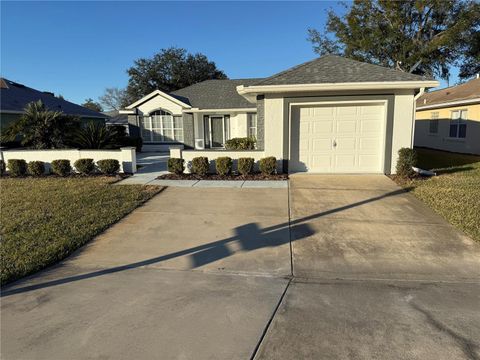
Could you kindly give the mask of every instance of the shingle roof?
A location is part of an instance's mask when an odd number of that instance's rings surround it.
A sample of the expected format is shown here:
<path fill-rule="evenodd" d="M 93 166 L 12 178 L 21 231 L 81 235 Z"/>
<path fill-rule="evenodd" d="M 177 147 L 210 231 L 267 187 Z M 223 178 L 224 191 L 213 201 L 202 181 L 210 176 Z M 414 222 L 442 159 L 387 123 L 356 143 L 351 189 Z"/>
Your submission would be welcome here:
<path fill-rule="evenodd" d="M 403 81 L 416 81 L 429 80 L 431 79 L 420 76 L 380 66 L 357 61 L 339 56 L 331 55 L 327 55 L 296 66 L 259 81 L 254 85 L 282 85 L 305 84 L 339 83 L 362 82 L 380 82 Z"/>
<path fill-rule="evenodd" d="M 118 110 L 114 110 L 110 111 L 104 112 L 103 113 L 107 118 L 106 123 L 112 125 L 127 125 L 128 123 L 128 115 L 126 114 L 120 114 Z"/>
<path fill-rule="evenodd" d="M 169 94 L 193 107 L 203 109 L 219 109 L 242 108 L 256 108 L 256 105 L 249 102 L 243 97 L 237 93 L 236 88 L 237 86 L 242 85 L 248 86 L 256 83 L 261 79 L 254 79 L 217 80 L 207 80 L 173 92 Z"/>
<path fill-rule="evenodd" d="M 418 98 L 416 103 L 417 107 L 428 106 L 445 103 L 480 98 L 480 78 L 476 78 L 469 81 L 463 84 L 458 85 L 439 90 L 433 91 L 425 94 Z"/>
<path fill-rule="evenodd" d="M 4 78 L 2 78 L 0 89 L 0 111 L 15 111 L 22 112 L 27 104 L 31 102 L 41 100 L 49 110 L 60 111 L 69 115 L 74 115 L 82 117 L 90 117 L 107 118 L 104 114 L 100 113 L 62 99 L 56 97 L 51 93 L 43 92 L 9 80 Z"/>

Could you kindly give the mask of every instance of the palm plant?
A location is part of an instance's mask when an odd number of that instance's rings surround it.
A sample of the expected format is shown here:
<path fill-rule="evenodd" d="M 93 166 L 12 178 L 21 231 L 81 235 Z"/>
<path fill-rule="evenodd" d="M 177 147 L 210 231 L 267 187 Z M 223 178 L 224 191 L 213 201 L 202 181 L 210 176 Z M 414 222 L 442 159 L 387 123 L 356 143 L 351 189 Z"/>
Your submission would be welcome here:
<path fill-rule="evenodd" d="M 116 138 L 115 132 L 110 129 L 104 124 L 92 121 L 90 121 L 84 126 L 77 130 L 73 138 L 73 143 L 77 146 L 81 148 L 88 149 L 100 149 L 112 146 Z"/>
<path fill-rule="evenodd" d="M 2 134 L 2 141 L 14 141 L 20 139 L 22 146 L 29 146 L 38 149 L 60 148 L 66 146 L 66 135 L 73 126 L 75 119 L 66 116 L 61 112 L 48 110 L 41 100 L 27 104 L 24 110 L 24 114 L 20 118 L 5 129 Z"/>

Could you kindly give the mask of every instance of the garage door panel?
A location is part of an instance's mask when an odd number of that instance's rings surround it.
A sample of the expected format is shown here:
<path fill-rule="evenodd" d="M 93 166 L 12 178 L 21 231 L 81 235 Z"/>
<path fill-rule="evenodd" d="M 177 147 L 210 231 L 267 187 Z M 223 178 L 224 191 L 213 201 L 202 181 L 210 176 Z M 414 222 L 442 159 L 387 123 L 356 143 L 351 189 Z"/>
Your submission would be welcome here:
<path fill-rule="evenodd" d="M 324 172 L 378 172 L 382 170 L 384 127 L 384 105 L 377 105 L 354 104 L 350 105 L 325 106 L 317 105 L 300 107 L 299 111 L 294 112 L 296 119 L 291 123 L 297 126 L 298 142 L 295 146 L 298 150 L 298 159 L 292 158 L 290 168 L 297 171 Z"/>

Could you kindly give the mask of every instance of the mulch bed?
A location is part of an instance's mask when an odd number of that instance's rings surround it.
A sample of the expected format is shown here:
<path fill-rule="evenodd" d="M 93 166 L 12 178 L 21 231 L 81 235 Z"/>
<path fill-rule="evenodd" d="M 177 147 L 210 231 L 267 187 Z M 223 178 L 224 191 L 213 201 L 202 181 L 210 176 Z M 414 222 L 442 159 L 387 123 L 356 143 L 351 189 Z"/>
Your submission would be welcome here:
<path fill-rule="evenodd" d="M 157 179 L 162 180 L 223 180 L 238 180 L 242 181 L 249 180 L 257 181 L 268 180 L 276 180 L 280 181 L 289 179 L 287 174 L 281 174 L 265 175 L 260 173 L 256 173 L 247 175 L 232 174 L 223 176 L 216 174 L 208 174 L 203 177 L 195 174 L 177 174 L 169 173 L 157 177 Z"/>

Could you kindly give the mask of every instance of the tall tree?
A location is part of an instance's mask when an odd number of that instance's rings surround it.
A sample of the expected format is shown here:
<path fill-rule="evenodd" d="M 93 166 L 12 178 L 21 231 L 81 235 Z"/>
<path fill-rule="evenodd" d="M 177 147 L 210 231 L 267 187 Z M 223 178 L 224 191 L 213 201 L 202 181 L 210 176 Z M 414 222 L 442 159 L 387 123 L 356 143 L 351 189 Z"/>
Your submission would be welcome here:
<path fill-rule="evenodd" d="M 200 53 L 194 54 L 187 53 L 185 49 L 172 47 L 167 49 L 163 49 L 152 58 L 148 59 L 142 58 L 135 61 L 134 66 L 128 69 L 129 80 L 127 88 L 127 94 L 130 101 L 135 101 L 155 90 L 159 89 L 168 93 L 187 86 L 209 79 L 227 79 L 225 73 L 217 68 L 214 62 L 208 60 L 206 56 Z"/>
<path fill-rule="evenodd" d="M 321 55 L 332 53 L 341 55 L 358 60 L 402 70 L 411 73 L 448 78 L 450 65 L 459 65 L 466 60 L 465 49 L 471 35 L 477 33 L 480 23 L 480 4 L 474 0 L 416 0 L 400 1 L 378 0 L 355 0 L 351 6 L 346 4 L 347 12 L 343 17 L 329 11 L 324 34 L 314 29 L 308 29 L 309 39 L 313 44 L 314 51 Z"/>
<path fill-rule="evenodd" d="M 129 100 L 125 89 L 121 89 L 116 87 L 106 88 L 104 94 L 98 98 L 100 102 L 104 107 L 105 109 L 112 110 L 119 110 L 130 104 L 129 103 Z"/>
<path fill-rule="evenodd" d="M 480 32 L 477 30 L 476 32 L 474 31 L 469 40 L 465 45 L 465 49 L 464 54 L 465 61 L 462 62 L 460 68 L 459 77 L 462 79 L 467 79 L 480 73 Z"/>
<path fill-rule="evenodd" d="M 82 106 L 97 112 L 102 112 L 103 110 L 102 106 L 97 102 L 90 98 L 86 99 L 85 98 L 84 104 L 83 102 Z"/>

